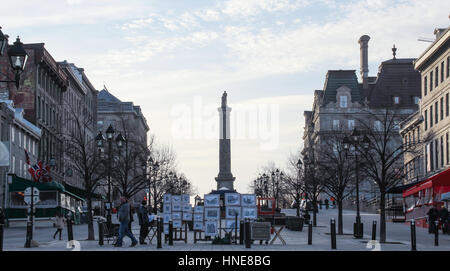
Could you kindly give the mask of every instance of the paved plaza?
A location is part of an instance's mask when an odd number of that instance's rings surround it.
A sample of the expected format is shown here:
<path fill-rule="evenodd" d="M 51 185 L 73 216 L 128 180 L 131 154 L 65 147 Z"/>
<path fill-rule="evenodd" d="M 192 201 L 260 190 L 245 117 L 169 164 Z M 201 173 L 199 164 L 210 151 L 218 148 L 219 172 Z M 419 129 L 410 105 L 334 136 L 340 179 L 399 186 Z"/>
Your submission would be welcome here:
<path fill-rule="evenodd" d="M 318 215 L 318 226 L 313 228 L 313 234 L 312 245 L 308 245 L 308 228 L 304 227 L 302 232 L 285 229 L 280 233 L 287 244 L 283 246 L 279 239 L 271 245 L 261 245 L 257 241 L 247 250 L 244 245 L 213 245 L 209 242 L 200 241 L 194 244 L 193 239 L 193 232 L 189 232 L 187 245 L 182 241 L 174 241 L 173 247 L 163 242 L 161 250 L 156 248 L 157 241 L 155 236 L 152 244 L 138 245 L 132 248 L 128 247 L 131 243 L 128 237 L 124 237 L 124 246 L 120 248 L 113 247 L 112 243 L 106 243 L 102 246 L 98 245 L 98 236 L 97 225 L 95 225 L 95 241 L 87 241 L 87 225 L 74 225 L 74 237 L 79 243 L 81 251 L 98 251 L 102 250 L 113 251 L 141 251 L 154 250 L 163 251 L 167 250 L 186 251 L 234 251 L 241 250 L 246 251 L 250 250 L 257 251 L 331 251 L 330 230 L 329 226 L 331 217 L 337 219 L 337 209 L 321 209 Z M 344 210 L 344 235 L 337 235 L 337 251 L 369 251 L 375 249 L 379 249 L 383 251 L 407 251 L 411 249 L 409 224 L 387 222 L 387 243 L 379 246 L 367 246 L 371 238 L 372 221 L 377 219 L 377 227 L 379 226 L 378 215 L 365 213 L 360 213 L 364 224 L 364 239 L 353 239 L 352 232 L 355 212 Z M 25 241 L 25 227 L 18 226 L 5 229 L 4 250 L 13 251 L 23 250 L 30 251 L 67 251 L 72 249 L 67 248 L 67 227 L 63 232 L 63 241 L 55 240 L 52 237 L 56 229 L 49 224 L 41 223 L 36 227 L 35 240 L 39 242 L 40 247 L 27 249 L 23 248 Z M 434 246 L 434 235 L 428 233 L 427 229 L 417 228 L 417 251 L 433 250 L 450 251 L 450 235 L 439 235 L 439 246 Z M 137 239 L 139 233 L 138 222 L 133 222 L 133 233 Z M 295 215 L 295 210 L 287 209 L 282 211 L 288 215 Z M 379 237 L 379 228 L 377 228 L 377 240 Z"/>

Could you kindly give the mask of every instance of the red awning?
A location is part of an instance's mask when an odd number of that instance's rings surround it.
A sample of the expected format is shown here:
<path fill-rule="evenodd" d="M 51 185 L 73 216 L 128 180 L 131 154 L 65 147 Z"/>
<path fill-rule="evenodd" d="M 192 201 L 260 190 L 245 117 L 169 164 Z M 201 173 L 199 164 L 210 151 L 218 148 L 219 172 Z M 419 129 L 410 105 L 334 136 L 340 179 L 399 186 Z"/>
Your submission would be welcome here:
<path fill-rule="evenodd" d="M 450 169 L 448 169 L 444 171 L 429 178 L 418 184 L 403 191 L 403 197 L 406 197 L 414 194 L 420 191 L 421 190 L 432 187 L 434 188 L 435 192 L 447 192 L 450 188 Z"/>

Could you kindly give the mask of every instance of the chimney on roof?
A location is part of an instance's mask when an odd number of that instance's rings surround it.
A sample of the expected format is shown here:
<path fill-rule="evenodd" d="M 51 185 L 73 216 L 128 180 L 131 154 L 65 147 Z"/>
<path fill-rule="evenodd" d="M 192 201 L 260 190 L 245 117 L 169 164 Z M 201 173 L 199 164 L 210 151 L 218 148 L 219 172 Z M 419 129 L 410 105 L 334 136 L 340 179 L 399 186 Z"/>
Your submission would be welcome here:
<path fill-rule="evenodd" d="M 446 30 L 446 28 L 436 28 L 434 31 L 435 37 L 436 35 L 436 40 L 438 40 Z"/>
<path fill-rule="evenodd" d="M 360 45 L 360 73 L 362 80 L 363 85 L 363 89 L 368 89 L 368 71 L 369 73 L 368 64 L 368 42 L 371 38 L 367 35 L 362 35 L 358 41 Z"/>

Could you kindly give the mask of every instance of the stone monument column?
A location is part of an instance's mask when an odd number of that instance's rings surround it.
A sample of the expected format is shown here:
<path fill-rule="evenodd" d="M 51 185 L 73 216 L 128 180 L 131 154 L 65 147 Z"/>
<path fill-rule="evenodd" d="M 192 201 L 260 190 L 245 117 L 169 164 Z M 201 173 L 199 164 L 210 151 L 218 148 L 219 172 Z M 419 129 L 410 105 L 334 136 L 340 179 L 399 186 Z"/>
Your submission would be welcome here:
<path fill-rule="evenodd" d="M 230 131 L 230 116 L 231 108 L 227 106 L 227 93 L 223 92 L 222 101 L 221 107 L 218 108 L 220 119 L 219 156 L 219 172 L 218 177 L 215 178 L 217 183 L 217 190 L 224 187 L 230 190 L 234 190 L 233 185 L 235 179 L 231 172 L 231 154 Z"/>

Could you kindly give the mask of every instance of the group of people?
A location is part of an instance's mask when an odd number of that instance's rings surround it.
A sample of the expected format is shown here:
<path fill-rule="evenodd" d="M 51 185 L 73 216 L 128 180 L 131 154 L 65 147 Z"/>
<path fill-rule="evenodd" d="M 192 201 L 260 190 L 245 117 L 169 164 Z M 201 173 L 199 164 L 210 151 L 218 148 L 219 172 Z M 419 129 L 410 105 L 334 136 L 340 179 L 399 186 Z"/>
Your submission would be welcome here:
<path fill-rule="evenodd" d="M 427 211 L 428 221 L 428 227 L 429 233 L 435 233 L 435 232 L 440 229 L 438 228 L 440 225 L 443 232 L 443 234 L 450 234 L 450 229 L 449 212 L 445 206 L 446 205 L 441 205 L 439 209 L 438 209 L 434 206 Z M 438 221 L 437 226 L 436 228 L 436 222 Z"/>
<path fill-rule="evenodd" d="M 121 247 L 125 236 L 128 236 L 132 241 L 131 247 L 136 246 L 138 242 L 134 236 L 131 230 L 134 215 L 134 211 L 132 207 L 127 198 L 121 197 L 120 199 L 121 203 L 118 209 L 117 215 L 120 223 L 119 230 L 119 235 L 117 241 L 114 245 L 116 247 Z M 137 210 L 137 214 L 140 226 L 139 243 L 142 245 L 148 244 L 145 241 L 149 232 L 150 221 L 146 201 L 144 200 Z M 59 240 L 62 240 L 62 232 L 67 221 L 67 219 L 71 219 L 70 217 L 66 218 L 63 214 L 57 213 L 54 219 L 56 230 L 53 236 L 54 240 L 59 233 Z"/>
<path fill-rule="evenodd" d="M 117 241 L 114 245 L 116 247 L 122 247 L 123 239 L 126 235 L 131 239 L 132 243 L 130 247 L 136 246 L 138 242 L 134 236 L 131 229 L 132 223 L 134 221 L 133 216 L 134 211 L 132 207 L 127 198 L 121 197 L 120 199 L 121 203 L 118 209 L 117 213 L 120 224 L 119 231 L 119 235 Z M 148 244 L 144 241 L 149 233 L 149 228 L 150 224 L 149 215 L 145 200 L 144 199 L 138 209 L 137 214 L 140 227 L 139 242 L 142 245 Z"/>

